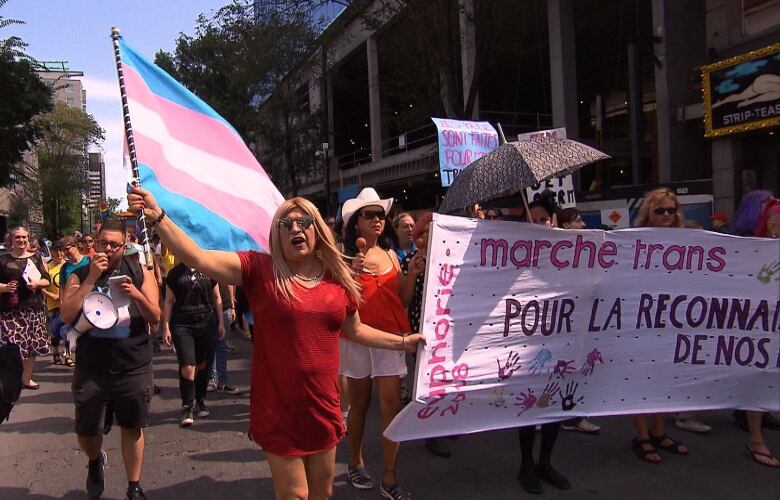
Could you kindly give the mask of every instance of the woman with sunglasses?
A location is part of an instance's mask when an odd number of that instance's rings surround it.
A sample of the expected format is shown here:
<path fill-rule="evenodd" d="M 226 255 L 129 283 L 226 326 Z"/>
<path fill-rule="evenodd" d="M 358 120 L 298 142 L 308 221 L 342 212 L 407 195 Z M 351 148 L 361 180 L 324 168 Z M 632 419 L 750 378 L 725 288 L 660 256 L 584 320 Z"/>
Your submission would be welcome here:
<path fill-rule="evenodd" d="M 658 449 L 664 450 L 679 455 L 687 455 L 689 452 L 686 446 L 682 443 L 673 439 L 666 434 L 666 414 L 661 414 L 633 415 L 633 422 L 636 431 L 636 435 L 632 442 L 632 449 L 639 458 L 649 463 L 659 463 L 661 459 Z M 677 196 L 670 190 L 666 188 L 659 188 L 647 193 L 639 209 L 639 214 L 634 223 L 634 227 L 679 228 L 684 228 L 684 217 Z"/>
<path fill-rule="evenodd" d="M 80 250 L 81 254 L 90 258 L 95 256 L 96 252 L 94 248 L 94 236 L 91 234 L 87 234 L 82 237 L 80 244 Z"/>
<path fill-rule="evenodd" d="M 171 220 L 148 191 L 136 188 L 128 196 L 129 208 L 136 212 L 143 210 L 164 244 L 182 260 L 218 282 L 242 286 L 254 317 L 259 318 L 254 333 L 250 404 L 250 438 L 262 446 L 269 464 L 277 499 L 332 497 L 336 445 L 344 436 L 338 393 L 339 333 L 366 345 L 392 350 L 415 351 L 418 343 L 424 341 L 421 335 L 398 336 L 363 325 L 357 310 L 359 289 L 335 244 L 331 233 L 315 206 L 303 198 L 286 200 L 277 210 L 271 221 L 269 255 L 253 251 L 231 252 L 202 249 Z"/>
<path fill-rule="evenodd" d="M 425 268 L 422 255 L 416 256 L 410 264 L 408 276 L 404 276 L 396 255 L 392 248 L 391 229 L 386 223 L 385 219 L 394 199 L 381 199 L 373 188 L 364 188 L 355 199 L 347 200 L 342 209 L 346 230 L 344 242 L 346 255 L 351 257 L 351 269 L 361 289 L 360 317 L 367 325 L 400 335 L 411 331 L 405 308 L 413 297 L 415 277 Z M 375 380 L 379 394 L 382 433 L 401 409 L 400 395 L 403 378 L 407 373 L 404 353 L 384 351 L 359 345 L 349 340 L 341 340 L 342 364 L 340 372 L 348 378 L 350 405 L 347 421 L 350 456 L 348 475 L 350 483 L 358 489 L 373 489 L 374 483 L 364 464 L 362 449 L 366 417 L 371 400 L 372 386 Z M 380 436 L 383 453 L 384 472 L 379 491 L 385 498 L 396 499 L 408 498 L 400 486 L 395 475 L 399 444 Z"/>

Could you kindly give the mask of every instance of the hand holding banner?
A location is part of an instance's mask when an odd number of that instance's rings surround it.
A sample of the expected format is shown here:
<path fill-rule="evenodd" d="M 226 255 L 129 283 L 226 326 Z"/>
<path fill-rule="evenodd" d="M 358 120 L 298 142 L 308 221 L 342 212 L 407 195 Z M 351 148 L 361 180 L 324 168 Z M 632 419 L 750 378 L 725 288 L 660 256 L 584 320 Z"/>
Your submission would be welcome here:
<path fill-rule="evenodd" d="M 780 273 L 765 277 L 780 252 L 779 240 L 731 237 L 703 231 L 679 229 L 633 229 L 609 232 L 594 230 L 568 231 L 512 222 L 486 221 L 435 215 L 429 240 L 436 243 L 429 252 L 421 328 L 428 342 L 418 359 L 414 402 L 406 407 L 385 432 L 389 440 L 404 440 L 522 426 L 583 416 L 649 413 L 722 408 L 780 410 Z"/>

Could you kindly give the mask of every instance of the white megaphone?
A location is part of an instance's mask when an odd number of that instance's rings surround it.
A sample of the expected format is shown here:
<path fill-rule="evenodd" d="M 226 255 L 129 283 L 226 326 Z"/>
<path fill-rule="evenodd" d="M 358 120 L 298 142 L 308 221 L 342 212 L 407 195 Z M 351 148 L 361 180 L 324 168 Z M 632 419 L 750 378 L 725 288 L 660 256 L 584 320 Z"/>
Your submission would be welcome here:
<path fill-rule="evenodd" d="M 94 328 L 106 330 L 112 328 L 117 322 L 119 317 L 118 310 L 108 295 L 97 292 L 91 292 L 84 299 L 81 313 L 73 328 L 78 334 L 85 333 Z"/>

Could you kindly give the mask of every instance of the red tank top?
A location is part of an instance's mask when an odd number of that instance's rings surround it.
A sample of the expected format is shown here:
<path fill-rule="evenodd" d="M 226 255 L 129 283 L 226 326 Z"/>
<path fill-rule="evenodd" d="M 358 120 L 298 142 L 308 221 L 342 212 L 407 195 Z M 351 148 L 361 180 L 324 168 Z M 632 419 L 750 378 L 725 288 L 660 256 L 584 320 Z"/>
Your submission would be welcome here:
<path fill-rule="evenodd" d="M 358 310 L 362 322 L 372 327 L 392 333 L 407 333 L 411 331 L 407 315 L 399 295 L 399 287 L 398 270 L 393 267 L 389 272 L 380 275 L 364 272 L 357 276 L 357 280 L 362 288 L 362 301 Z"/>

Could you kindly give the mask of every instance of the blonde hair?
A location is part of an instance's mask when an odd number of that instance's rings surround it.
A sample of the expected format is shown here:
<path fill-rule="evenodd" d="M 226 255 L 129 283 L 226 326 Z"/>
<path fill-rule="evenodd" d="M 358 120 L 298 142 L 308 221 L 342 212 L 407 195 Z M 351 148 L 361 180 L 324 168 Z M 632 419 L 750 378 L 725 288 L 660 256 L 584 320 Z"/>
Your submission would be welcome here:
<path fill-rule="evenodd" d="M 642 204 L 639 209 L 639 214 L 634 222 L 634 227 L 652 227 L 650 221 L 650 213 L 666 198 L 674 202 L 677 211 L 675 215 L 675 222 L 674 226 L 678 228 L 683 228 L 685 222 L 680 204 L 675 193 L 667 188 L 658 188 L 646 194 Z"/>
<path fill-rule="evenodd" d="M 33 241 L 34 237 L 28 228 L 24 226 L 15 226 L 10 229 L 6 234 L 5 245 L 7 251 L 9 251 L 12 247 L 15 233 L 21 230 L 25 231 L 28 236 L 28 241 Z"/>
<path fill-rule="evenodd" d="M 294 274 L 289 267 L 283 255 L 279 225 L 279 219 L 288 215 L 292 210 L 297 209 L 312 217 L 316 238 L 315 251 L 323 266 L 323 273 L 329 273 L 334 281 L 344 288 L 346 292 L 357 303 L 360 298 L 360 290 L 344 260 L 344 256 L 340 251 L 334 240 L 331 232 L 316 207 L 309 201 L 299 196 L 285 201 L 277 210 L 273 217 L 270 232 L 270 252 L 273 264 L 273 269 L 276 289 L 288 302 L 298 298 L 295 294 L 292 287 L 292 281 Z"/>

